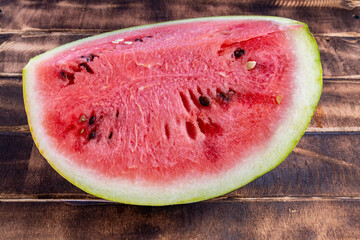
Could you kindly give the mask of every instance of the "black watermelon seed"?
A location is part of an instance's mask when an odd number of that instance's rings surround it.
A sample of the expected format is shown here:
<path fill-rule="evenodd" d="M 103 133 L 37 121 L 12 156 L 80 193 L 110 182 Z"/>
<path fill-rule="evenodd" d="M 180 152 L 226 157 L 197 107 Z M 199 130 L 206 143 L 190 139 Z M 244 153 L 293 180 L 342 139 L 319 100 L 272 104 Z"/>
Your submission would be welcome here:
<path fill-rule="evenodd" d="M 210 101 L 207 97 L 203 96 L 200 96 L 199 99 L 199 101 L 201 105 L 206 107 L 210 106 Z"/>
<path fill-rule="evenodd" d="M 111 139 L 113 134 L 113 132 L 110 132 L 110 134 L 108 138 Z"/>
<path fill-rule="evenodd" d="M 145 38 L 152 38 L 154 36 L 150 36 L 150 35 Z"/>
<path fill-rule="evenodd" d="M 60 73 L 61 78 L 63 79 L 67 78 L 67 75 L 65 71 L 63 69 Z"/>
<path fill-rule="evenodd" d="M 87 62 L 91 61 L 90 57 L 85 56 L 81 56 L 81 58 L 85 58 L 86 59 L 86 63 Z"/>
<path fill-rule="evenodd" d="M 227 102 L 230 100 L 228 95 L 222 92 L 218 93 L 219 97 L 223 100 Z"/>
<path fill-rule="evenodd" d="M 143 40 L 138 38 L 137 39 L 136 37 L 135 42 L 143 42 Z"/>
<path fill-rule="evenodd" d="M 95 116 L 91 116 L 90 120 L 89 121 L 89 125 L 92 125 L 95 121 L 96 120 Z"/>
<path fill-rule="evenodd" d="M 89 55 L 90 57 L 91 62 L 96 56 L 92 53 Z"/>
<path fill-rule="evenodd" d="M 70 85 L 74 84 L 74 75 L 73 73 L 69 73 L 63 70 L 61 71 L 60 72 L 60 76 L 62 80 L 69 80 L 68 84 L 66 85 Z"/>
<path fill-rule="evenodd" d="M 235 58 L 239 58 L 243 55 L 245 54 L 245 50 L 240 48 L 239 48 L 235 50 L 234 53 Z"/>
<path fill-rule="evenodd" d="M 119 115 L 119 110 L 117 110 L 116 113 L 116 117 L 120 116 Z"/>
<path fill-rule="evenodd" d="M 90 68 L 90 65 L 89 67 L 87 63 L 82 63 L 78 66 L 83 66 L 86 70 L 88 72 L 91 74 L 94 74 L 93 70 Z"/>
<path fill-rule="evenodd" d="M 89 136 L 89 140 L 93 139 L 93 137 L 94 139 L 96 134 L 95 130 L 92 130 Z"/>
<path fill-rule="evenodd" d="M 73 73 L 69 73 L 63 70 L 60 72 L 60 75 L 62 79 L 67 79 L 72 80 L 74 79 L 74 75 Z"/>

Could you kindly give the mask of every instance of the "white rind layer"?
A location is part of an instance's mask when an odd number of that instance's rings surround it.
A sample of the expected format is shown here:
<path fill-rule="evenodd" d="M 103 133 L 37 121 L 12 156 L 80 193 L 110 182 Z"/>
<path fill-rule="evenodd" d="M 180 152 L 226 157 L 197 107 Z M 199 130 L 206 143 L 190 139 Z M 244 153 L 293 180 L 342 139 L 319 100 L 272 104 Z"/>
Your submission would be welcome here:
<path fill-rule="evenodd" d="M 320 97 L 322 86 L 322 76 L 319 52 L 316 43 L 305 24 L 293 20 L 275 17 L 249 16 L 234 16 L 230 17 L 220 17 L 193 19 L 156 24 L 116 31 L 77 41 L 55 49 L 32 59 L 24 69 L 24 99 L 30 127 L 34 140 L 41 153 L 45 157 L 55 170 L 72 183 L 87 192 L 106 199 L 119 202 L 141 205 L 165 205 L 185 203 L 204 200 L 221 195 L 241 187 L 274 168 L 283 161 L 303 135 L 312 117 Z M 214 21 L 221 20 L 268 20 L 284 26 L 293 25 L 303 25 L 303 27 L 287 30 L 289 41 L 292 42 L 297 64 L 297 69 L 294 74 L 295 87 L 292 105 L 276 132 L 269 141 L 267 149 L 259 149 L 255 146 L 250 156 L 235 167 L 216 176 L 212 175 L 199 178 L 189 178 L 179 180 L 167 185 L 159 186 L 149 184 L 145 182 L 137 182 L 121 179 L 106 178 L 91 170 L 77 165 L 57 151 L 56 147 L 51 146 L 52 141 L 43 128 L 42 123 L 42 110 L 38 100 L 36 85 L 36 72 L 37 66 L 54 55 L 62 51 L 73 48 L 78 45 L 101 36 L 109 36 L 134 29 L 144 29 L 158 26 L 186 22 L 203 21 L 206 20 Z"/>

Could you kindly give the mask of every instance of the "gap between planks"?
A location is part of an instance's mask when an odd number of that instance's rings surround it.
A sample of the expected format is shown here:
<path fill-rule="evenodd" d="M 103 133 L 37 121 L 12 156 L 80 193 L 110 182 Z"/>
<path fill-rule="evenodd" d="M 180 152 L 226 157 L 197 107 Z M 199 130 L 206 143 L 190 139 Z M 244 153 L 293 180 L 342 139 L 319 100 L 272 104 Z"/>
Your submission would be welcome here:
<path fill-rule="evenodd" d="M 320 196 L 298 197 L 294 196 L 276 197 L 262 197 L 258 198 L 244 197 L 231 197 L 223 196 L 225 197 L 220 197 L 203 201 L 204 202 L 318 202 L 323 201 L 321 202 L 338 201 L 360 201 L 360 196 L 330 196 L 324 197 Z M 108 200 L 100 199 L 77 199 L 73 198 L 65 199 L 67 198 L 53 199 L 46 199 L 24 198 L 1 198 L 0 203 L 3 202 L 35 203 L 60 203 L 64 202 L 64 203 L 87 204 L 123 204 L 121 203 L 113 202 Z"/>
<path fill-rule="evenodd" d="M 49 34 L 64 35 L 68 35 L 85 34 L 90 36 L 93 35 L 115 31 L 120 30 L 126 28 L 114 29 L 108 29 L 104 30 L 94 29 L 60 29 L 58 28 L 48 29 L 26 28 L 24 29 L 17 30 L 11 29 L 0 29 L 0 36 L 3 35 L 7 35 L 11 34 L 15 35 L 36 36 L 40 36 Z M 347 37 L 353 38 L 360 37 L 360 33 L 358 32 L 335 32 L 333 33 L 314 33 L 313 36 L 316 37 L 342 37 L 349 38 Z M 137 27 L 135 26 L 131 26 L 127 28 L 133 27 Z M 151 24 L 155 24 L 153 23 L 148 23 Z"/>

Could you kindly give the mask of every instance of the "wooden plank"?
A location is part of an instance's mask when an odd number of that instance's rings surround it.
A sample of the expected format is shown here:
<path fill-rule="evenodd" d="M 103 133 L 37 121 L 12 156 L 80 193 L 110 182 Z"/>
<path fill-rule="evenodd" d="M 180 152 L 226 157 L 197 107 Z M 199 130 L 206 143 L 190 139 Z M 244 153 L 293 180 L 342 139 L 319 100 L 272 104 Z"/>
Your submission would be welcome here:
<path fill-rule="evenodd" d="M 27 119 L 23 101 L 22 84 L 21 78 L 0 78 L 0 126 L 15 125 L 23 125 L 27 124 Z"/>
<path fill-rule="evenodd" d="M 360 154 L 360 134 L 310 134 L 303 137 L 296 148 L 283 163 L 274 170 L 261 177 L 244 187 L 226 195 L 218 199 L 231 198 L 259 198 L 270 197 L 301 196 L 305 197 L 316 196 L 360 197 L 359 181 L 360 177 L 360 166 L 357 159 Z M 56 173 L 40 154 L 33 142 L 30 136 L 0 135 L 0 199 L 26 199 L 30 198 L 37 199 L 75 199 L 94 198 L 73 186 Z"/>
<path fill-rule="evenodd" d="M 360 85 L 358 81 L 324 81 L 322 94 L 317 108 L 310 124 L 306 132 L 312 132 L 321 131 L 325 132 L 330 131 L 347 131 L 351 132 L 355 131 L 359 131 L 360 123 Z"/>
<path fill-rule="evenodd" d="M 38 33 L 34 34 L 21 35 L 17 34 L 0 34 L 0 72 L 11 73 L 21 73 L 23 68 L 30 59 L 35 56 L 45 52 L 56 47 L 64 44 L 70 42 L 89 36 L 89 34 L 77 34 L 49 33 L 51 34 L 43 33 Z"/>
<path fill-rule="evenodd" d="M 340 76 L 359 75 L 360 71 L 359 57 L 360 53 L 360 37 L 316 37 L 319 48 L 321 60 L 323 71 L 323 75 L 327 77 L 336 76 Z"/>
<path fill-rule="evenodd" d="M 0 233 L 3 239 L 55 239 L 215 239 L 307 239 L 333 239 L 360 239 L 360 200 L 327 200 L 323 201 L 311 200 L 306 201 L 296 200 L 294 201 L 271 201 L 205 202 L 193 204 L 163 207 L 145 207 L 115 204 L 80 204 L 64 202 L 0 202 L 1 226 Z"/>
<path fill-rule="evenodd" d="M 96 33 L 68 33 L 58 32 L 54 33 L 38 32 L 30 32 L 32 33 L 20 34 L 12 33 L 0 34 L 0 73 L 21 73 L 23 68 L 31 58 L 55 47 L 83 38 L 94 35 Z M 316 36 L 316 40 L 319 46 L 323 69 L 323 73 L 325 77 L 330 78 L 334 76 L 344 76 L 358 75 L 359 79 L 360 65 L 358 59 L 360 52 L 359 44 L 360 42 L 360 35 L 356 37 L 348 36 Z"/>
<path fill-rule="evenodd" d="M 353 32 L 359 32 L 360 28 L 359 19 L 359 9 L 348 10 L 338 3 L 342 1 L 314 1 L 310 4 L 295 4 L 301 1 L 277 1 L 255 0 L 239 1 L 235 0 L 193 1 L 188 0 L 174 1 L 123 1 L 119 2 L 115 1 L 111 1 L 99 2 L 94 0 L 88 1 L 84 5 L 82 0 L 72 1 L 32 1 L 20 0 L 18 1 L 7 1 L 3 2 L 1 7 L 2 11 L 0 15 L 0 28 L 3 31 L 37 29 L 75 29 L 112 30 L 136 25 L 140 25 L 169 20 L 173 20 L 197 17 L 229 15 L 269 15 L 287 17 L 306 22 L 314 33 Z"/>
<path fill-rule="evenodd" d="M 307 131 L 310 132 L 332 132 L 336 131 L 349 132 L 360 131 L 360 81 L 347 81 L 341 80 L 331 81 L 329 80 L 324 82 L 322 95 L 318 107 Z M 0 132 L 11 132 L 20 133 L 22 128 L 25 132 L 29 131 L 22 125 L 27 125 L 27 120 L 23 100 L 21 78 L 0 77 Z M 11 128 L 11 126 L 16 126 L 15 128 Z"/>
<path fill-rule="evenodd" d="M 49 164 L 42 157 L 34 144 L 30 134 L 20 136 L 16 135 L 0 135 L 0 187 L 1 191 L 0 196 L 4 194 L 10 196 L 19 194 L 39 198 L 50 198 L 53 193 L 61 193 L 66 193 L 68 197 L 76 197 L 76 194 L 80 193 L 82 194 L 82 198 L 85 197 L 82 191 L 74 187 L 53 170 Z"/>

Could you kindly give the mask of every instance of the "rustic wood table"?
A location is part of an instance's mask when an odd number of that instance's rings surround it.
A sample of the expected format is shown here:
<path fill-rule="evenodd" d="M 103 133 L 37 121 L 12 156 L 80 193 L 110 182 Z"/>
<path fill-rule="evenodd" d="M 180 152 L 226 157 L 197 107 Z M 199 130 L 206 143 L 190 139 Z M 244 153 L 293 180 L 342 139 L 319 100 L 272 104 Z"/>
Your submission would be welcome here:
<path fill-rule="evenodd" d="M 360 239 L 360 34 L 360 9 L 342 5 L 337 1 L 254 1 L 221 0 L 205 1 L 184 0 L 174 1 L 94 1 L 75 1 L 1 0 L 0 6 L 0 239 Z M 40 154 L 31 137 L 27 123 L 22 94 L 22 69 L 30 58 L 62 44 L 99 33 L 131 26 L 178 19 L 217 15 L 269 15 L 287 17 L 307 23 L 315 37 L 320 49 L 324 78 L 323 93 L 315 115 L 305 135 L 291 154 L 279 167 L 244 187 L 222 197 L 193 204 L 162 207 L 145 207 L 120 204 L 103 201 L 85 193 L 72 185 L 55 172 Z"/>

